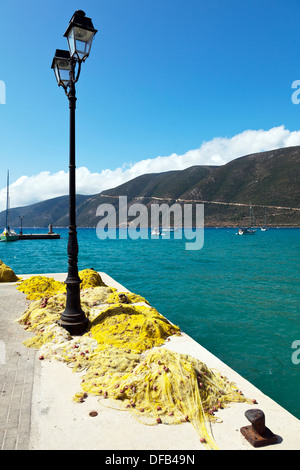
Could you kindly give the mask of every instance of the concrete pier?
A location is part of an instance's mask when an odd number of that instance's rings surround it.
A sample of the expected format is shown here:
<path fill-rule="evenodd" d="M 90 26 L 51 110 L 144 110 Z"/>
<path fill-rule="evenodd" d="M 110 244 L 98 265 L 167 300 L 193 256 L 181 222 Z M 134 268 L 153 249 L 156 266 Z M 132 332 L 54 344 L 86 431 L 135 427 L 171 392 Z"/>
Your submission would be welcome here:
<path fill-rule="evenodd" d="M 25 347 L 22 343 L 30 334 L 14 321 L 24 312 L 29 303 L 23 294 L 16 290 L 16 283 L 0 284 L 0 394 L 1 398 L 0 417 L 0 450 L 102 450 L 107 452 L 116 451 L 165 451 L 197 453 L 205 450 L 191 424 L 146 426 L 137 421 L 129 412 L 119 411 L 103 406 L 96 397 L 89 396 L 85 402 L 79 404 L 72 401 L 73 395 L 80 390 L 81 374 L 73 372 L 66 364 L 56 361 L 38 361 L 38 352 Z M 238 386 L 247 397 L 256 399 L 257 404 L 235 403 L 217 413 L 222 422 L 210 425 L 213 435 L 220 450 L 300 450 L 300 421 L 183 332 L 182 336 L 174 336 L 162 346 L 178 353 L 189 354 L 205 363 L 210 368 L 215 368 Z M 249 424 L 244 414 L 251 407 L 260 409 L 265 413 L 267 427 L 278 436 L 278 443 L 269 446 L 256 449 L 241 435 L 240 428 Z M 121 291 L 129 291 L 105 273 L 99 273 L 106 284 Z M 45 274 L 60 281 L 65 281 L 67 274 Z M 94 418 L 88 414 L 92 411 L 97 411 L 98 415 Z M 34 274 L 20 275 L 24 279 Z"/>

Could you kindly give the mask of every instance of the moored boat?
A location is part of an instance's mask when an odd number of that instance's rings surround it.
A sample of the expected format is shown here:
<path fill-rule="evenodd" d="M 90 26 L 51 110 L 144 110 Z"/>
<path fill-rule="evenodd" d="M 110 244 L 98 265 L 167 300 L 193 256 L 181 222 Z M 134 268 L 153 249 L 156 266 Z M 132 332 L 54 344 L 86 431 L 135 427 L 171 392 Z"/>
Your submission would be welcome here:
<path fill-rule="evenodd" d="M 9 170 L 7 173 L 7 193 L 6 214 L 6 224 L 5 228 L 3 232 L 0 236 L 0 241 L 3 242 L 10 242 L 17 241 L 19 238 L 16 232 L 10 228 L 9 223 Z"/>
<path fill-rule="evenodd" d="M 253 210 L 251 204 L 250 207 L 250 226 L 245 228 L 240 228 L 238 232 L 238 235 L 252 235 L 256 233 L 257 229 L 252 226 L 253 225 L 255 225 L 255 222 Z"/>
<path fill-rule="evenodd" d="M 3 242 L 8 242 L 17 241 L 19 238 L 18 234 L 13 230 L 11 229 L 5 229 L 1 235 L 0 236 L 0 241 Z"/>
<path fill-rule="evenodd" d="M 238 234 L 241 235 L 251 235 L 255 234 L 256 231 L 257 230 L 250 227 L 248 228 L 240 228 Z"/>
<path fill-rule="evenodd" d="M 267 221 L 267 217 L 266 210 L 265 208 L 265 224 L 262 228 L 261 226 L 261 231 L 268 231 Z"/>

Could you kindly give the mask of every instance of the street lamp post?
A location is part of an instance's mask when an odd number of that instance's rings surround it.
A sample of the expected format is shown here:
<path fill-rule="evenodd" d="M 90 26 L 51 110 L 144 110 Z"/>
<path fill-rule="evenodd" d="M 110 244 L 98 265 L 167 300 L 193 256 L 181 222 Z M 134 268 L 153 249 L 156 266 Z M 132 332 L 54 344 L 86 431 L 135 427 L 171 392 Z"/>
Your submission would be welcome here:
<path fill-rule="evenodd" d="M 23 224 L 22 224 L 24 216 L 19 216 L 20 222 L 20 235 L 23 235 Z"/>
<path fill-rule="evenodd" d="M 94 28 L 91 19 L 86 17 L 85 13 L 81 10 L 77 10 L 74 14 L 64 35 L 68 39 L 69 51 L 57 49 L 51 67 L 54 71 L 59 86 L 62 86 L 69 100 L 70 118 L 69 172 L 69 227 L 68 250 L 68 275 L 65 282 L 67 291 L 66 307 L 60 318 L 59 325 L 66 329 L 72 335 L 80 335 L 85 332 L 88 321 L 81 307 L 80 296 L 80 285 L 81 281 L 78 274 L 78 246 L 76 224 L 76 198 L 75 129 L 76 90 L 75 85 L 79 78 L 82 63 L 86 60 L 89 55 L 93 39 L 97 32 Z"/>

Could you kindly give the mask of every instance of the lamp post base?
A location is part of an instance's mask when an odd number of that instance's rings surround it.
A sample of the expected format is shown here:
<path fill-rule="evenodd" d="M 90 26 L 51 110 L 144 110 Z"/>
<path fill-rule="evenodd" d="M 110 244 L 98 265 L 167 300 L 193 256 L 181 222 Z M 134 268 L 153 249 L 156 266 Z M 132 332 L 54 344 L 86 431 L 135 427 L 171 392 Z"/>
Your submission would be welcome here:
<path fill-rule="evenodd" d="M 66 309 L 62 314 L 58 324 L 69 332 L 73 336 L 81 335 L 87 330 L 88 320 L 84 312 L 81 307 L 80 302 L 80 279 L 76 280 L 71 280 L 67 279 L 65 283 L 67 287 L 67 296 Z"/>
<path fill-rule="evenodd" d="M 61 319 L 58 323 L 61 327 L 65 329 L 69 332 L 71 336 L 80 336 L 86 331 L 88 323 L 88 319 L 86 318 L 81 321 L 76 323 L 75 324 L 72 320 L 72 323 Z"/>

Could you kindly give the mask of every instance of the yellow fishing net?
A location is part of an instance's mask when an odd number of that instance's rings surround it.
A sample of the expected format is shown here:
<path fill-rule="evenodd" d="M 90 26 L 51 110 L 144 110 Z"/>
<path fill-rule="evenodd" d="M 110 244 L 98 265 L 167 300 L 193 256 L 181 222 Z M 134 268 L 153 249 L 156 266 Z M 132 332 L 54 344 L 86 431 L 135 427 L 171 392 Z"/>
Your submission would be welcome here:
<path fill-rule="evenodd" d="M 0 260 L 0 282 L 15 282 L 19 281 L 19 279 L 16 275 L 13 270 Z"/>
<path fill-rule="evenodd" d="M 35 300 L 43 298 L 52 296 L 60 292 L 66 292 L 66 287 L 65 283 L 57 281 L 52 278 L 50 278 L 43 276 L 33 276 L 28 279 L 21 282 L 18 288 L 21 292 L 24 292 L 29 300 Z M 91 269 L 86 269 L 79 272 L 79 277 L 82 282 L 80 286 L 82 290 L 90 287 L 105 286 L 104 282 L 103 282 L 99 273 Z"/>
<path fill-rule="evenodd" d="M 99 396 L 101 403 L 114 408 L 129 410 L 137 419 L 146 424 L 177 424 L 190 421 L 199 436 L 202 443 L 209 449 L 218 449 L 212 437 L 208 423 L 212 421 L 217 421 L 216 412 L 232 402 L 249 402 L 238 389 L 217 371 L 213 371 L 200 361 L 190 356 L 169 351 L 163 344 L 173 335 L 181 335 L 180 328 L 174 325 L 154 309 L 140 296 L 126 292 L 120 293 L 111 287 L 105 286 L 101 279 L 96 282 L 92 274 L 86 272 L 86 278 L 98 285 L 81 290 L 82 307 L 89 320 L 88 330 L 84 335 L 74 338 L 65 330 L 56 324 L 65 308 L 66 294 L 60 291 L 61 286 L 54 284 L 58 289 L 58 294 L 45 298 L 45 293 L 53 292 L 53 281 L 50 289 L 45 289 L 39 300 L 33 301 L 18 321 L 36 334 L 24 343 L 28 346 L 40 349 L 40 359 L 56 359 L 64 362 L 75 371 L 83 373 L 81 386 L 82 390 L 73 397 L 75 401 L 81 402 L 90 394 Z M 34 278 L 23 286 L 27 295 L 31 297 L 31 285 L 34 296 L 38 295 L 38 283 L 43 289 L 45 281 Z"/>
<path fill-rule="evenodd" d="M 152 349 L 141 356 L 133 353 L 122 353 L 118 350 L 102 351 L 96 350 L 89 355 L 90 367 L 85 363 L 88 372 L 83 376 L 82 385 L 83 392 L 76 394 L 74 398 L 78 401 L 83 401 L 86 396 L 90 394 L 101 396 L 104 404 L 112 408 L 130 410 L 138 420 L 147 425 L 164 424 L 179 424 L 185 422 L 191 422 L 199 436 L 200 440 L 210 449 L 218 449 L 207 423 L 217 421 L 215 414 L 218 410 L 233 402 L 241 402 L 246 400 L 236 387 L 216 371 L 212 371 L 202 362 L 190 356 L 172 352 L 163 347 Z"/>
<path fill-rule="evenodd" d="M 107 303 L 117 303 L 121 301 L 123 303 L 129 303 L 129 304 L 141 302 L 149 305 L 148 301 L 144 298 L 140 296 L 133 293 L 125 292 L 115 292 L 108 298 Z"/>
<path fill-rule="evenodd" d="M 168 320 L 158 313 L 156 309 L 147 306 L 139 305 L 128 305 L 116 304 L 98 313 L 90 322 L 88 335 L 96 339 L 100 349 L 106 349 L 112 346 L 126 350 L 140 353 L 155 346 L 162 345 L 169 336 L 179 333 L 179 328 L 171 324 Z"/>

